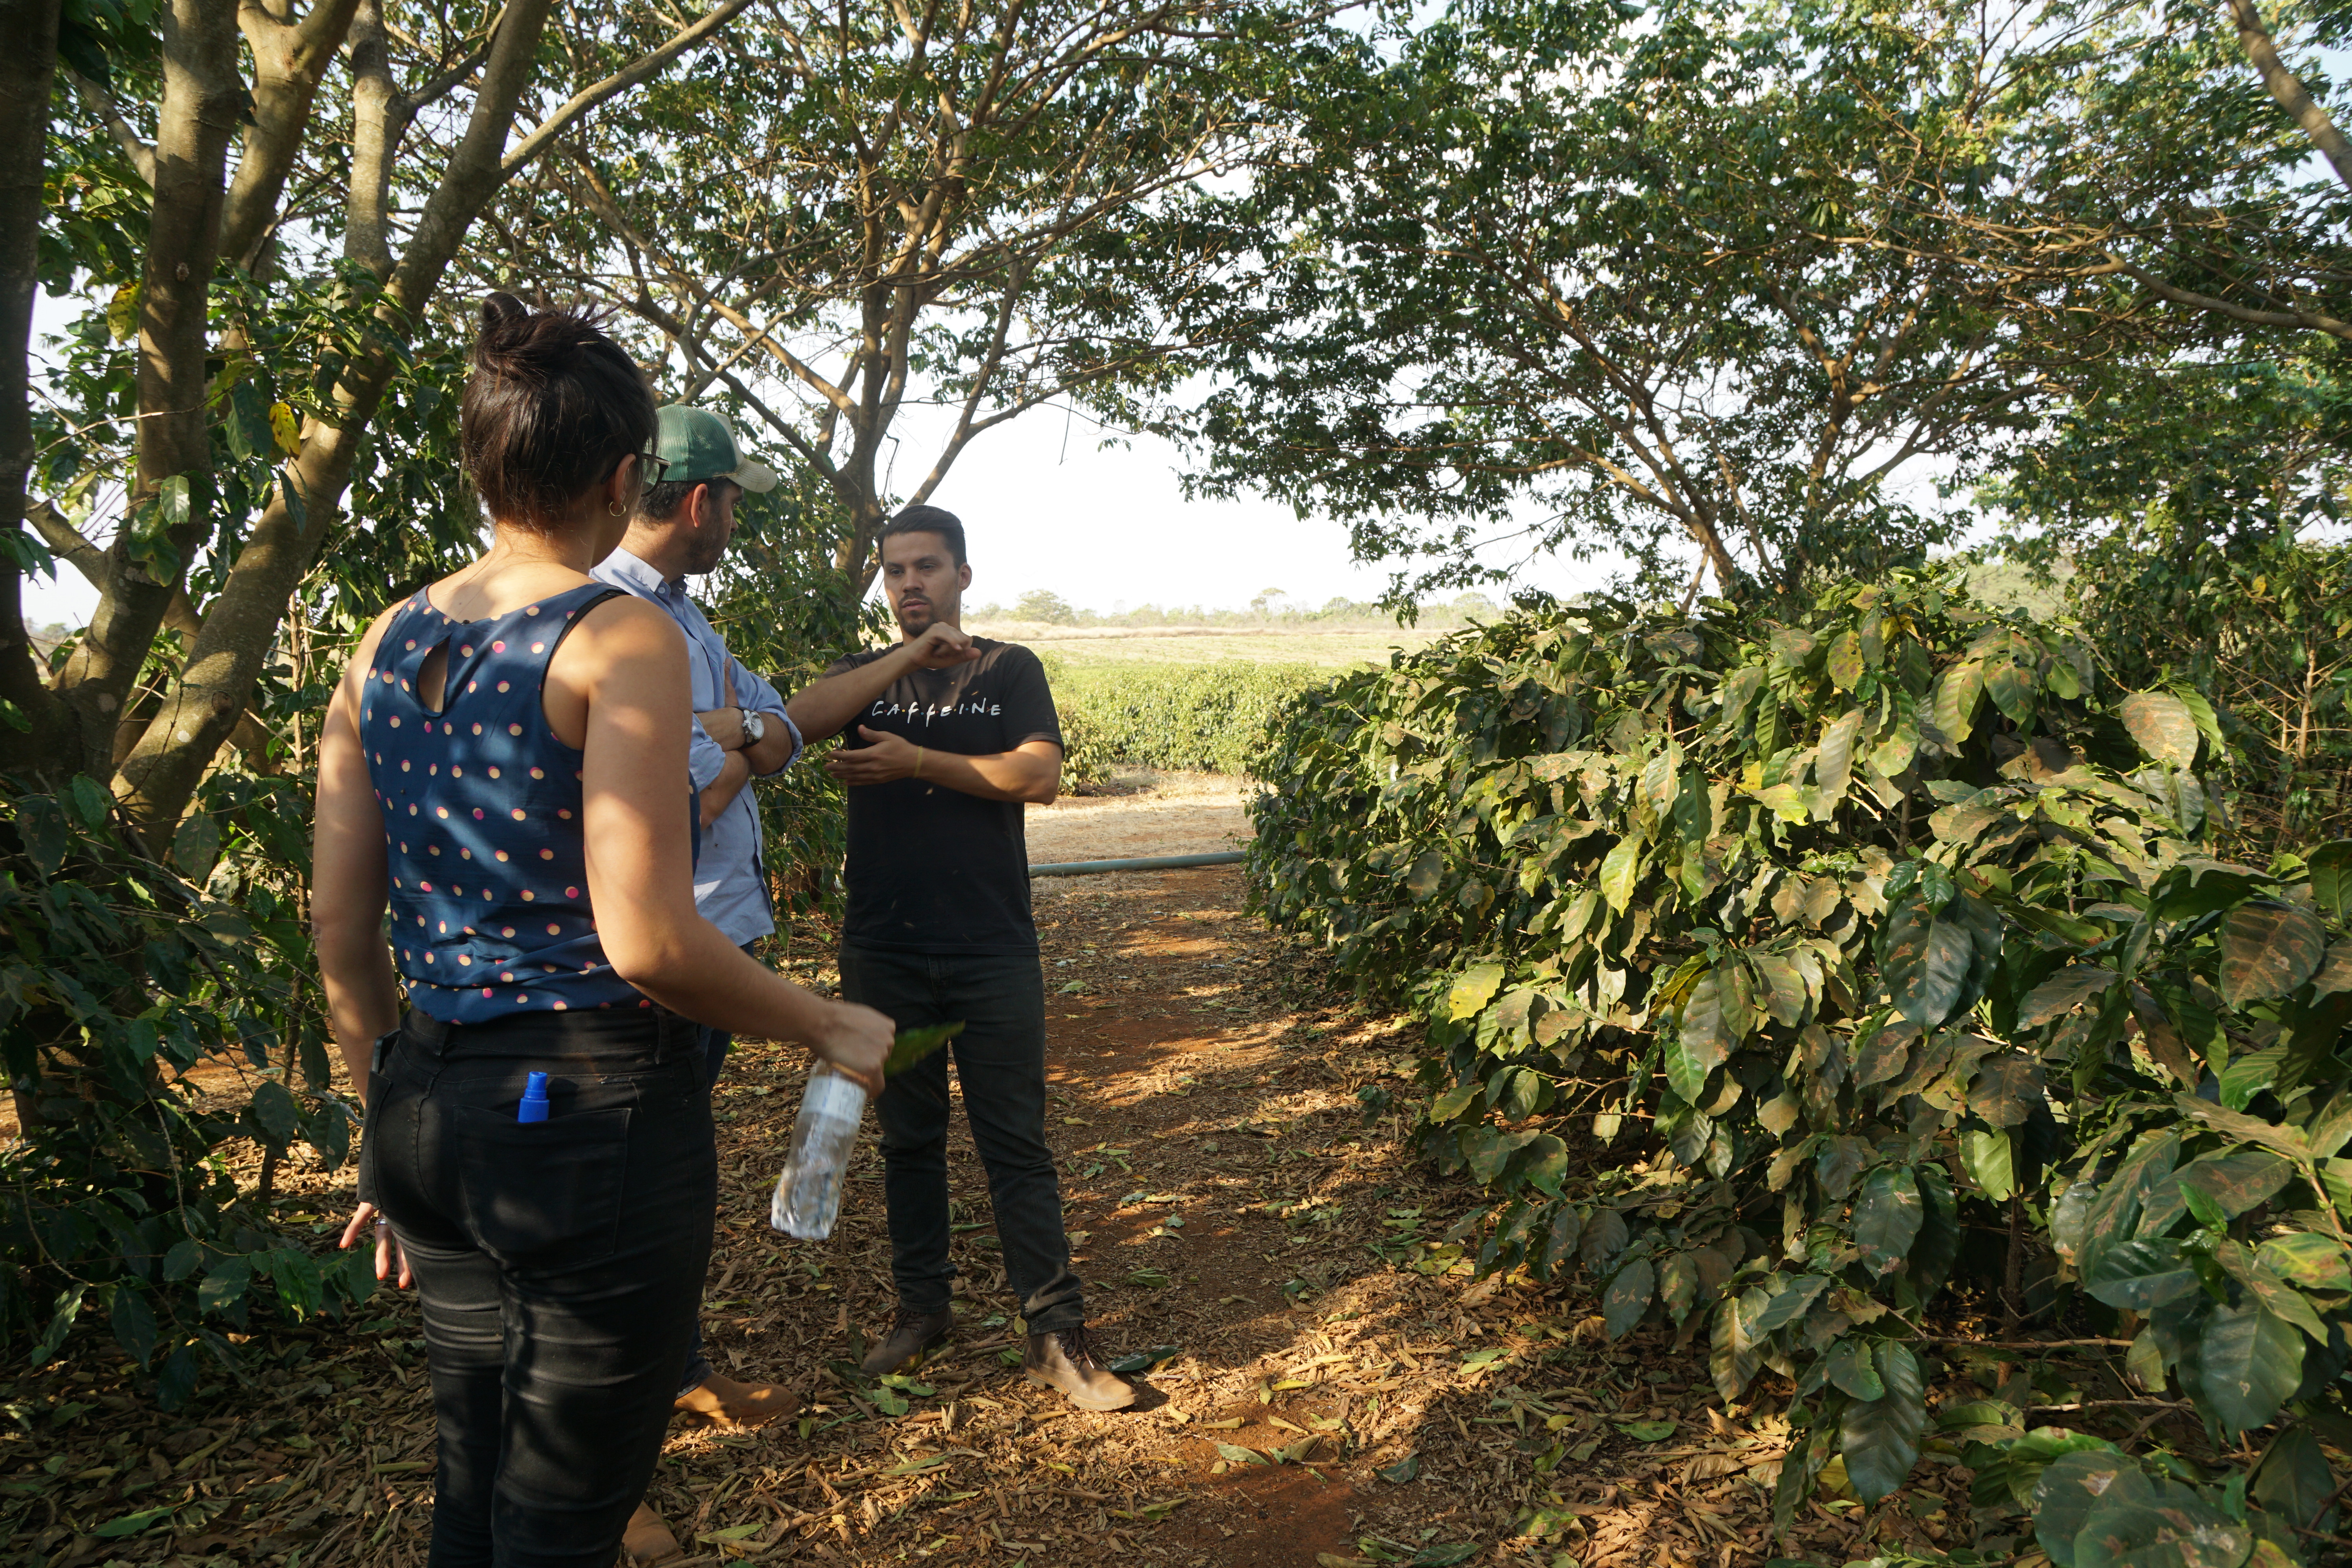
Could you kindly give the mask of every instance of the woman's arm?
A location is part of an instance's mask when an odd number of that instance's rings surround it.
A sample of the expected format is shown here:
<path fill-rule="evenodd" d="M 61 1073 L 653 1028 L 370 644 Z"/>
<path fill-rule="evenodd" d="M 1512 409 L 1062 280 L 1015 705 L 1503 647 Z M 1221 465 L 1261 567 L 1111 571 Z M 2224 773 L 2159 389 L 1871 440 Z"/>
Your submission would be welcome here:
<path fill-rule="evenodd" d="M 390 950 L 382 932 L 389 884 L 383 825 L 366 763 L 359 725 L 361 686 L 390 613 L 368 631 L 331 698 L 320 742 L 312 867 L 311 926 L 333 1033 L 357 1091 L 366 1097 L 373 1042 L 399 1024 L 398 991 Z"/>
<path fill-rule="evenodd" d="M 875 1089 L 894 1034 L 889 1019 L 871 1009 L 821 998 L 782 979 L 741 952 L 697 911 L 692 892 L 685 715 L 691 711 L 686 647 L 676 625 L 656 606 L 632 598 L 614 598 L 596 606 L 566 639 L 549 668 L 547 708 L 551 726 L 583 751 L 583 823 L 589 897 L 606 956 L 618 973 L 655 1001 L 709 1026 L 748 1037 L 803 1041 L 825 1058 Z"/>

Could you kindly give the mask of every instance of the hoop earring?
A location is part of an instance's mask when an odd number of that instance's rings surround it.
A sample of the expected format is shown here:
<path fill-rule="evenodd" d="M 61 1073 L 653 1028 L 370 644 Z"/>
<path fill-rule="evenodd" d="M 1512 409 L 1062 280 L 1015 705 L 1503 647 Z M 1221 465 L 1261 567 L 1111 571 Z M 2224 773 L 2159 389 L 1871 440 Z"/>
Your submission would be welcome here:
<path fill-rule="evenodd" d="M 615 502 L 608 502 L 608 514 L 615 518 L 625 516 L 624 510 Z"/>

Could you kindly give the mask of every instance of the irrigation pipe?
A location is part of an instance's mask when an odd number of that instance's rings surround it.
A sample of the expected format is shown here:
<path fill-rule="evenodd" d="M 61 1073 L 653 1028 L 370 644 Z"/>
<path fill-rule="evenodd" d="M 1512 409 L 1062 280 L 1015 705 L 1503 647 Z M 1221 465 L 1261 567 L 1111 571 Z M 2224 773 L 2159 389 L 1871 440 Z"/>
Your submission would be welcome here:
<path fill-rule="evenodd" d="M 1028 868 L 1030 878 L 1089 875 L 1119 872 L 1178 869 L 1242 863 L 1245 856 L 1240 851 L 1031 865 Z"/>

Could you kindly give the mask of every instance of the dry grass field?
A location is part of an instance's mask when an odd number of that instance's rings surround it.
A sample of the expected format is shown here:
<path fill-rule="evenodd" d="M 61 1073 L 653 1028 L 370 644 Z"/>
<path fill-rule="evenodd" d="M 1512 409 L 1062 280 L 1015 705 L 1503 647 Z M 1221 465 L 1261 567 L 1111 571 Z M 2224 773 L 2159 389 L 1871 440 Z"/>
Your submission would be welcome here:
<path fill-rule="evenodd" d="M 1401 628 L 1336 630 L 1202 626 L 1087 627 L 1005 621 L 971 623 L 968 629 L 980 636 L 1020 643 L 1073 663 L 1204 664 L 1226 661 L 1307 665 L 1335 669 L 1367 663 L 1385 665 L 1393 648 L 1415 649 L 1434 639 L 1434 632 Z"/>

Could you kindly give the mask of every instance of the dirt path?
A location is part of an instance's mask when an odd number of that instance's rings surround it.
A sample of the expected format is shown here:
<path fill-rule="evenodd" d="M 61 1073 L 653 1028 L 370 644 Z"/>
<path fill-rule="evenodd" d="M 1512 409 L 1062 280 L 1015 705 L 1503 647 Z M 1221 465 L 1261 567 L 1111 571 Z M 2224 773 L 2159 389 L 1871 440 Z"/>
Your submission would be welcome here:
<path fill-rule="evenodd" d="M 1143 1561 L 1206 1568 L 1342 1568 L 1366 1563 L 1517 1563 L 1592 1568 L 1760 1564 L 1769 1494 L 1788 1430 L 1767 1414 L 1717 1409 L 1698 1355 L 1658 1342 L 1604 1348 L 1580 1300 L 1450 1276 L 1439 1235 L 1468 1198 L 1410 1155 L 1396 1118 L 1366 1127 L 1356 1091 L 1404 1061 L 1409 1035 L 1346 1016 L 1286 967 L 1296 962 L 1240 910 L 1239 879 L 1226 869 L 1040 885 L 1038 910 L 1050 995 L 1051 1130 L 1093 1322 L 1113 1351 L 1178 1345 L 1131 1412 L 1083 1415 L 1023 1381 L 980 1169 L 960 1121 L 950 1154 L 958 1200 L 959 1338 L 905 1388 L 883 1392 L 845 1374 L 857 1336 L 880 1332 L 891 1310 L 876 1156 L 869 1142 L 839 1232 L 823 1246 L 783 1241 L 765 1223 L 766 1202 L 803 1076 L 796 1050 L 741 1047 L 720 1088 L 722 1222 L 705 1307 L 710 1352 L 723 1371 L 801 1383 L 813 1399 L 803 1416 L 752 1434 L 674 1427 L 654 1497 L 698 1562 L 1057 1565 Z M 0 1385 L 0 1563 L 331 1565 L 421 1564 L 429 1521 L 432 1437 L 413 1300 L 379 1294 L 367 1322 L 268 1334 L 244 1387 L 225 1386 L 183 1415 L 164 1416 L 114 1375 L 51 1370 Z M 1966 1516 L 1966 1471 L 1947 1472 L 1873 1527 L 1924 1544 Z M 292 1173 L 281 1215 L 325 1229 L 345 1211 L 349 1178 Z M 1853 1504 L 1813 1508 L 1806 1533 L 1822 1554 L 1866 1555 Z M 103 1540 L 95 1528 L 162 1507 L 152 1527 Z"/>
<path fill-rule="evenodd" d="M 1085 795 L 1065 795 L 1051 805 L 1028 807 L 1025 826 L 1030 863 L 1040 864 L 1093 859 L 1205 853 L 1240 848 L 1250 834 L 1244 806 L 1248 783 L 1220 774 L 1136 773 L 1114 779 L 1111 793 Z"/>

